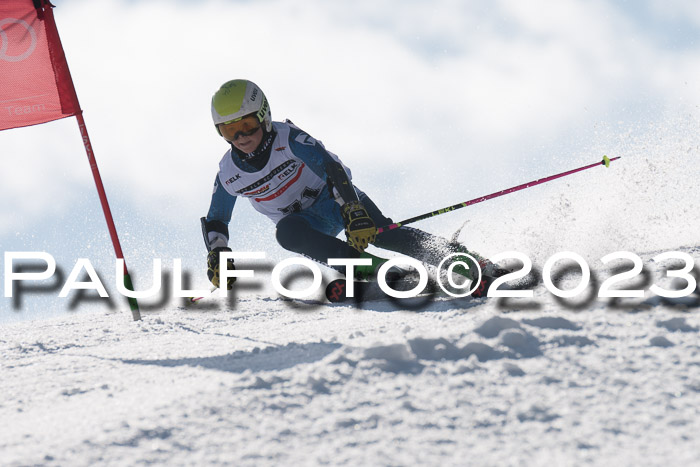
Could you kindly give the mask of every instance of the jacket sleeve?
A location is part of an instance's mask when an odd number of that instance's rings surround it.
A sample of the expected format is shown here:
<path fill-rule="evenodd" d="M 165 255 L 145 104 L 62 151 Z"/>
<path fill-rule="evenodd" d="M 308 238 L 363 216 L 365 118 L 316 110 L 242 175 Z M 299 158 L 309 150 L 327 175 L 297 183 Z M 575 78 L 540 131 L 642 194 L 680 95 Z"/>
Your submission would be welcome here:
<path fill-rule="evenodd" d="M 339 202 L 341 206 L 349 202 L 358 202 L 359 200 L 357 193 L 345 169 L 341 163 L 332 159 L 330 159 L 325 166 L 327 178 L 326 179 L 330 192 L 336 199 L 340 198 Z"/>
<path fill-rule="evenodd" d="M 232 216 L 232 212 L 236 201 L 236 197 L 227 192 L 220 183 L 218 173 L 214 183 L 214 187 L 208 214 L 203 220 L 203 227 L 204 241 L 209 251 L 217 247 L 224 247 L 228 245 L 229 237 L 229 233 L 228 226 Z"/>
<path fill-rule="evenodd" d="M 301 159 L 320 177 L 327 182 L 331 194 L 338 200 L 341 205 L 353 201 L 358 201 L 358 195 L 351 181 L 351 173 L 342 163 L 338 157 L 327 150 L 321 141 L 316 140 L 288 121 L 291 128 L 289 141 L 294 154 Z"/>

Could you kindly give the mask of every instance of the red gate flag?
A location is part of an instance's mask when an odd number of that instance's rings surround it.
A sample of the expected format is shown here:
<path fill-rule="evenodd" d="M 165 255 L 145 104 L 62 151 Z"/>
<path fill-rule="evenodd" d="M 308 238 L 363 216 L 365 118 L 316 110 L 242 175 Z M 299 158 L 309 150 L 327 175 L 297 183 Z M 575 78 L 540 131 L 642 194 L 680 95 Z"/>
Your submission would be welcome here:
<path fill-rule="evenodd" d="M 87 130 L 57 30 L 52 10 L 53 6 L 49 0 L 0 0 L 0 130 L 39 124 L 70 116 L 76 117 L 107 225 L 117 258 L 124 259 L 123 253 Z M 134 320 L 140 320 L 141 316 L 136 298 L 128 297 Z M 134 289 L 124 261 L 124 284 L 128 290 Z"/>
<path fill-rule="evenodd" d="M 0 130 L 33 125 L 79 114 L 81 111 L 55 23 L 50 2 L 46 0 L 0 0 Z"/>

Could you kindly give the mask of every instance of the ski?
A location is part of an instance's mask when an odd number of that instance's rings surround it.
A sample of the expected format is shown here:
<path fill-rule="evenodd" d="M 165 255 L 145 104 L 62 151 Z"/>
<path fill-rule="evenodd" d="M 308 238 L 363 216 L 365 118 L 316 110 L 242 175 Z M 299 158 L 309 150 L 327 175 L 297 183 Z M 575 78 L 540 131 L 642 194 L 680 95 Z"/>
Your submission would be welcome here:
<path fill-rule="evenodd" d="M 331 281 L 327 286 L 325 292 L 326 299 L 332 303 L 340 303 L 353 301 L 358 303 L 366 301 L 394 299 L 381 289 L 377 281 L 353 281 L 354 297 L 347 297 L 347 281 L 344 277 Z M 396 291 L 408 291 L 413 289 L 417 286 L 419 281 L 417 276 L 413 274 L 393 279 L 387 280 L 387 286 Z M 480 284 L 469 297 L 476 299 L 485 298 L 491 286 L 496 278 L 484 275 Z M 522 279 L 517 281 L 501 284 L 499 289 L 504 290 L 525 288 L 533 285 L 530 279 Z M 437 295 L 444 295 L 434 280 L 430 279 L 427 286 L 416 296 Z M 506 272 L 499 270 L 501 276 Z"/>
<path fill-rule="evenodd" d="M 361 302 L 382 299 L 388 299 L 392 298 L 381 289 L 377 281 L 353 281 L 354 293 L 354 297 L 347 297 L 347 279 L 341 278 L 332 281 L 328 284 L 325 291 L 325 295 L 328 301 L 332 303 L 339 303 L 351 301 Z M 387 285 L 392 289 L 398 291 L 406 291 L 411 290 L 418 285 L 418 279 L 409 275 L 408 277 L 397 279 L 387 281 Z M 431 287 L 426 287 L 427 291 Z"/>

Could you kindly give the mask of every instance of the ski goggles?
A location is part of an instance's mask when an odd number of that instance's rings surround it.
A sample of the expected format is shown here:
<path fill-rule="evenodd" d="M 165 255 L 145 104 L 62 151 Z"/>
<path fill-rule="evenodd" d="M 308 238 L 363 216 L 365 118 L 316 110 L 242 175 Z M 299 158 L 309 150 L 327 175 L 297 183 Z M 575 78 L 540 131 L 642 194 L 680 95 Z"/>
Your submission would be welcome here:
<path fill-rule="evenodd" d="M 218 126 L 221 135 L 226 139 L 233 142 L 242 136 L 251 136 L 259 130 L 261 126 L 256 116 L 250 115 L 237 120 L 223 123 Z"/>

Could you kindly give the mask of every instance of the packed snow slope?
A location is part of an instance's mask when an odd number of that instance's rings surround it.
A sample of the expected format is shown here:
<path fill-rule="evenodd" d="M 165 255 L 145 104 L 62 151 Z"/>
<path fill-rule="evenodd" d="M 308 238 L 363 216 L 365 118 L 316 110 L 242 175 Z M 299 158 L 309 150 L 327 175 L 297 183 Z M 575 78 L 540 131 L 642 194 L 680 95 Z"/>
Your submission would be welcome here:
<path fill-rule="evenodd" d="M 384 300 L 355 305 L 319 306 L 256 295 L 240 298 L 233 307 L 212 298 L 208 307 L 175 307 L 131 323 L 128 312 L 86 314 L 3 326 L 0 347 L 3 356 L 0 449 L 4 465 L 133 465 L 152 462 L 164 465 L 581 465 L 689 465 L 700 459 L 700 319 L 697 314 L 700 296 L 665 302 L 656 297 L 623 299 L 616 304 L 590 300 L 584 309 L 567 309 L 540 286 L 532 299 L 435 300 L 418 311 L 405 311 Z M 572 276 L 559 284 L 569 289 L 579 279 Z M 698 258 L 700 247 L 683 249 Z"/>
<path fill-rule="evenodd" d="M 685 287 L 684 279 L 671 280 L 665 270 L 678 267 L 652 258 L 671 250 L 691 257 L 696 281 L 700 264 L 697 122 L 691 118 L 645 137 L 624 134 L 617 144 L 585 148 L 585 153 L 559 164 L 561 171 L 591 162 L 591 154 L 624 157 L 614 165 L 486 203 L 421 224 L 424 229 L 450 236 L 464 224 L 458 240 L 488 256 L 513 249 L 529 256 L 538 272 L 552 255 L 562 250 L 577 253 L 591 266 L 590 286 L 576 298 L 560 300 L 537 281 L 532 298 L 467 300 L 438 298 L 417 309 L 384 301 L 337 305 L 286 301 L 270 290 L 239 285 L 234 299 L 207 298 L 195 307 L 172 303 L 134 323 L 128 310 L 75 314 L 44 320 L 1 325 L 0 450 L 3 465 L 302 465 L 697 465 L 700 458 L 700 291 L 681 299 L 661 299 L 649 290 L 652 284 L 671 290 Z M 602 256 L 624 250 L 642 258 L 643 272 L 612 287 L 644 290 L 644 297 L 615 299 L 596 297 L 603 281 L 632 266 L 628 260 L 602 264 Z M 419 195 L 397 207 L 396 218 L 423 208 Z M 574 267 L 556 283 L 568 291 L 582 280 Z M 547 175 L 534 170 L 523 175 L 521 182 Z M 261 245 L 253 244 L 235 247 L 256 252 Z M 269 282 L 265 272 L 259 272 L 262 283 Z"/>

